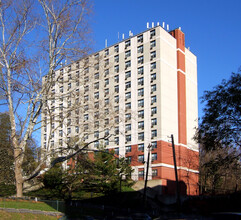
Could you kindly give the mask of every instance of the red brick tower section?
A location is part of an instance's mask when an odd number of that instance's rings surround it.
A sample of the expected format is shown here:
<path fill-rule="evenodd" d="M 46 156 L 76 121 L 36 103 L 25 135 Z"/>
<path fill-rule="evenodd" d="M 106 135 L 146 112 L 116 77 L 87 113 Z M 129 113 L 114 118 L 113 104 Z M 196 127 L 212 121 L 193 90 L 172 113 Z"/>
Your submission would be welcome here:
<path fill-rule="evenodd" d="M 185 36 L 183 32 L 179 29 L 174 30 L 169 33 L 176 39 L 177 43 L 177 79 L 178 99 L 178 143 L 186 145 L 187 143 L 187 138 L 186 111 L 186 87 L 185 66 Z"/>

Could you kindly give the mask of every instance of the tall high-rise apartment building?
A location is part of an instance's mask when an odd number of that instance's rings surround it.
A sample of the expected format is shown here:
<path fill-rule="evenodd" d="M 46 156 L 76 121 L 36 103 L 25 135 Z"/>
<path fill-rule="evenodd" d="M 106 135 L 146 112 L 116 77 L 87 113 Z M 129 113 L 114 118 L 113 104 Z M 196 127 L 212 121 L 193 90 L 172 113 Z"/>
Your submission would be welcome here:
<path fill-rule="evenodd" d="M 148 152 L 148 147 L 151 143 L 148 180 L 154 184 L 160 185 L 163 194 L 175 192 L 175 175 L 172 148 L 170 137 L 173 133 L 175 144 L 178 175 L 183 194 L 198 194 L 198 145 L 194 142 L 193 138 L 198 121 L 197 86 L 197 64 L 196 57 L 185 46 L 185 39 L 184 34 L 179 28 L 169 32 L 160 26 L 156 26 L 104 49 L 56 71 L 51 77 L 47 76 L 43 77 L 43 83 L 49 80 L 53 81 L 50 93 L 47 97 L 42 116 L 44 125 L 42 129 L 42 146 L 48 151 L 62 147 L 64 153 L 65 147 L 70 145 L 71 141 L 79 141 L 88 143 L 93 142 L 89 147 L 94 148 L 102 145 L 109 149 L 114 149 L 116 154 L 120 157 L 126 157 L 130 162 L 134 170 L 132 176 L 133 180 L 143 180 L 146 173 Z"/>

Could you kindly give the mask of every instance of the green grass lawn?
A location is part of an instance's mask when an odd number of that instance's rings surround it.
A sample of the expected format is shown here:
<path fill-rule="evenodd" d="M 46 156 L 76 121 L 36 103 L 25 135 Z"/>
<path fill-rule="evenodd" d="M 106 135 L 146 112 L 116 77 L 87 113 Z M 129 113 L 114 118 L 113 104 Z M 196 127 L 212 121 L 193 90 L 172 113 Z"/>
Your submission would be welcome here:
<path fill-rule="evenodd" d="M 17 201 L 13 200 L 9 200 L 9 199 L 6 200 L 0 199 L 0 207 L 3 208 L 7 208 L 24 209 L 38 210 L 45 211 L 57 211 L 57 210 L 53 208 L 49 205 L 43 202 L 26 201 L 22 200 Z"/>
<path fill-rule="evenodd" d="M 38 214 L 22 213 L 12 213 L 0 210 L 0 219 L 3 220 L 21 220 L 19 219 L 24 220 L 57 220 L 59 217 L 50 216 Z"/>

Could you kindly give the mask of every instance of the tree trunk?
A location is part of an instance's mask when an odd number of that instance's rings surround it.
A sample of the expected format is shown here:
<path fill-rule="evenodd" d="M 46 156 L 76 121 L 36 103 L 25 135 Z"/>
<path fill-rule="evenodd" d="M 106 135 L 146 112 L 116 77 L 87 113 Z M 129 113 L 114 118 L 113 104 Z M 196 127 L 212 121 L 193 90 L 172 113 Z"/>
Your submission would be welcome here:
<path fill-rule="evenodd" d="M 16 150 L 14 151 L 15 161 L 15 173 L 16 189 L 16 195 L 19 199 L 19 197 L 23 197 L 23 182 L 22 169 L 22 165 L 20 157 L 21 157 L 20 154 L 20 150 Z"/>

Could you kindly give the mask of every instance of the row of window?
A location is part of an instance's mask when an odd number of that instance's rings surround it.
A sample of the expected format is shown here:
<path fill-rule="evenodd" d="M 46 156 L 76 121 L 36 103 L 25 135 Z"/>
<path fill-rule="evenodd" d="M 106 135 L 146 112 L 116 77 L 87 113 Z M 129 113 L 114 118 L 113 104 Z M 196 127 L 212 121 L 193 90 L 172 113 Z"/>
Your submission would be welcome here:
<path fill-rule="evenodd" d="M 144 170 L 139 170 L 138 173 L 138 177 L 142 179 L 143 177 L 144 179 Z M 157 169 L 152 169 L 152 177 L 156 177 L 158 174 L 158 173 Z"/>

